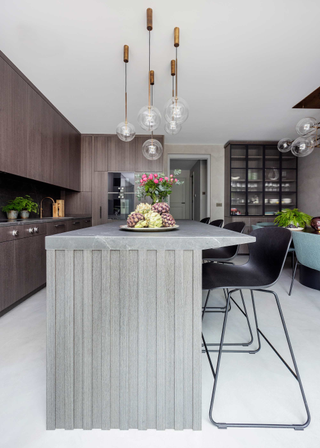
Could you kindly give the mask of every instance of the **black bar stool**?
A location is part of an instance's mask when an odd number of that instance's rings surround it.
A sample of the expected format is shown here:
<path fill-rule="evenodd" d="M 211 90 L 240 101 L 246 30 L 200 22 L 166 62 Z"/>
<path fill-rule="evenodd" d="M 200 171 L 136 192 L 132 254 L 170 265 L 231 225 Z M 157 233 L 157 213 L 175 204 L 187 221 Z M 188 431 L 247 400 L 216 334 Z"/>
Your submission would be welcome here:
<path fill-rule="evenodd" d="M 203 218 L 200 222 L 202 223 L 209 224 L 210 220 L 210 217 L 206 217 L 208 218 Z"/>
<path fill-rule="evenodd" d="M 249 260 L 246 264 L 239 266 L 226 264 L 208 263 L 203 263 L 203 290 L 228 289 L 227 302 L 221 334 L 216 367 L 214 367 L 203 335 L 203 342 L 214 379 L 214 384 L 210 403 L 209 416 L 211 422 L 219 428 L 238 427 L 281 428 L 289 428 L 301 430 L 307 427 L 310 422 L 310 414 L 300 376 L 278 296 L 274 291 L 264 289 L 276 284 L 281 274 L 291 241 L 291 234 L 289 230 L 282 228 L 266 228 L 253 231 L 251 235 L 256 237 L 256 243 L 249 245 Z M 298 382 L 305 408 L 307 417 L 305 423 L 284 424 L 270 423 L 251 423 L 217 422 L 212 418 L 222 356 L 224 352 L 224 340 L 228 317 L 230 301 L 233 293 L 242 289 L 250 289 L 257 332 L 270 346 Z M 292 369 L 260 329 L 258 323 L 255 305 L 254 291 L 265 292 L 273 295 L 275 299 L 294 368 Z"/>

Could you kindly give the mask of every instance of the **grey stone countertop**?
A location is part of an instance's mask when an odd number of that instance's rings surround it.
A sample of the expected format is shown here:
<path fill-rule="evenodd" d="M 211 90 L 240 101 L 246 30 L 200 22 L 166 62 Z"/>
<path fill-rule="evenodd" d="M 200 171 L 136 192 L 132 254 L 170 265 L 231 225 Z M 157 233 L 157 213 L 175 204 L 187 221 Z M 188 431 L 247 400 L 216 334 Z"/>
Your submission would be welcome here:
<path fill-rule="evenodd" d="M 48 217 L 32 219 L 28 219 L 6 220 L 0 220 L 0 227 L 7 226 L 12 226 L 23 225 L 34 224 L 47 223 L 60 221 L 65 220 L 81 219 L 85 219 L 86 218 L 91 219 L 91 216 L 87 215 L 75 215 L 71 217 L 60 217 L 56 218 Z"/>
<path fill-rule="evenodd" d="M 119 221 L 88 228 L 63 233 L 46 237 L 46 249 L 61 250 L 179 250 L 200 250 L 255 242 L 255 237 L 223 229 L 194 221 L 186 220 L 177 221 L 180 229 L 164 232 L 135 232 L 120 230 L 119 226 L 127 223 L 119 220 Z"/>

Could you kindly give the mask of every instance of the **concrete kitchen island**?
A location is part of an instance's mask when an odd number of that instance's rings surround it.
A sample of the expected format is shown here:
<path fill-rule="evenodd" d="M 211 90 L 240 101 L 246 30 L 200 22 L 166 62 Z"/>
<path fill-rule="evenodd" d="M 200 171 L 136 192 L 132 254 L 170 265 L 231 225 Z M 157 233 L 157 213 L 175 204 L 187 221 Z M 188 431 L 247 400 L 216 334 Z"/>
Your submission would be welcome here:
<path fill-rule="evenodd" d="M 167 232 L 132 232 L 119 230 L 119 225 L 126 223 L 119 221 L 113 223 L 46 237 L 47 261 L 47 429 L 63 428 L 68 429 L 116 428 L 123 429 L 201 429 L 202 414 L 201 399 L 202 380 L 201 375 L 201 281 L 202 249 L 254 242 L 255 238 L 193 221 L 179 221 L 180 229 Z"/>

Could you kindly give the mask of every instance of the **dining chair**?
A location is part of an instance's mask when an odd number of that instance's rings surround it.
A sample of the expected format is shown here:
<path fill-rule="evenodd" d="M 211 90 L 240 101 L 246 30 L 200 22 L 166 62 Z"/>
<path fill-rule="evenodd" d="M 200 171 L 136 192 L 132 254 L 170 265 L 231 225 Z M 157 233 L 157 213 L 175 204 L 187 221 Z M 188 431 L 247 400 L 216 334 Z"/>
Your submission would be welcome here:
<path fill-rule="evenodd" d="M 202 290 L 228 289 L 227 302 L 220 338 L 217 361 L 215 368 L 203 334 L 202 336 L 205 350 L 214 379 L 209 411 L 209 420 L 219 428 L 235 427 L 276 428 L 289 428 L 301 430 L 309 425 L 311 417 L 289 335 L 277 293 L 269 288 L 277 282 L 282 272 L 292 238 L 289 230 L 282 228 L 266 228 L 253 231 L 251 235 L 256 238 L 256 242 L 249 245 L 249 261 L 243 265 L 234 265 L 214 263 L 203 263 L 202 268 Z M 224 348 L 226 344 L 224 341 L 227 325 L 230 301 L 233 294 L 237 291 L 242 291 L 242 289 L 250 290 L 255 325 L 259 346 L 261 336 L 284 364 L 293 376 L 297 380 L 306 412 L 306 420 L 302 423 L 261 423 L 216 421 L 213 417 L 213 412 L 215 408 L 215 399 L 218 386 L 222 358 L 222 354 L 226 352 Z M 293 368 L 287 363 L 263 332 L 259 328 L 254 294 L 257 290 L 274 296 L 284 333 L 291 357 Z M 234 368 L 239 369 L 239 363 L 235 362 Z M 241 356 L 240 352 L 235 356 Z"/>
<path fill-rule="evenodd" d="M 223 224 L 223 219 L 216 219 L 218 220 L 211 221 L 209 224 L 213 226 L 215 226 L 221 228 Z"/>
<path fill-rule="evenodd" d="M 230 246 L 213 249 L 207 249 L 202 251 L 202 258 L 203 260 L 220 262 L 224 263 L 228 263 L 235 258 L 238 253 L 239 245 L 233 245 L 235 246 Z M 245 227 L 245 223 L 241 221 L 239 222 L 232 222 L 225 225 L 223 229 L 232 231 L 242 233 Z"/>
<path fill-rule="evenodd" d="M 291 295 L 296 274 L 298 264 L 301 264 L 307 267 L 315 270 L 320 271 L 320 237 L 312 233 L 303 232 L 297 231 L 293 231 L 293 239 L 295 250 L 296 256 L 296 260 L 292 277 L 290 288 L 289 295 Z"/>

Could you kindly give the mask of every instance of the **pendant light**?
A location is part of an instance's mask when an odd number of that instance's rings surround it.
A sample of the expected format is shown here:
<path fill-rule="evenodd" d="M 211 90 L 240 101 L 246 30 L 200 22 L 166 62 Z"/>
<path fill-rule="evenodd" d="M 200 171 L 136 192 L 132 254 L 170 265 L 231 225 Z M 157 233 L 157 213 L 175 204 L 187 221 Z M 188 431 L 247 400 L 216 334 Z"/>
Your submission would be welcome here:
<path fill-rule="evenodd" d="M 285 153 L 291 151 L 297 157 L 305 157 L 311 154 L 315 148 L 320 146 L 320 140 L 318 137 L 318 131 L 320 124 L 315 118 L 310 117 L 304 118 L 299 121 L 296 126 L 296 131 L 300 136 L 294 140 L 288 138 L 284 138 L 279 141 L 277 147 L 280 152 Z"/>
<path fill-rule="evenodd" d="M 142 155 L 149 160 L 156 160 L 160 158 L 163 152 L 163 148 L 161 143 L 157 140 L 153 138 L 153 131 L 160 125 L 161 121 L 161 115 L 158 109 L 154 105 L 154 92 L 155 76 L 154 71 L 150 69 L 151 64 L 150 37 L 151 30 L 153 29 L 152 20 L 152 9 L 148 7 L 147 12 L 147 29 L 149 33 L 149 61 L 148 84 L 148 106 L 141 109 L 138 116 L 138 120 L 142 128 L 151 132 L 151 136 L 142 146 Z"/>
<path fill-rule="evenodd" d="M 129 47 L 128 45 L 124 45 L 124 54 L 123 58 L 125 66 L 125 121 L 120 123 L 117 127 L 116 129 L 116 133 L 120 140 L 124 141 L 125 142 L 129 142 L 133 140 L 136 134 L 134 125 L 128 122 L 127 117 L 127 65 L 129 61 Z"/>
<path fill-rule="evenodd" d="M 178 51 L 180 35 L 180 31 L 177 26 L 174 30 L 174 46 L 176 50 L 175 69 L 175 92 L 166 104 L 164 113 L 165 119 L 172 127 L 172 122 L 176 122 L 176 125 L 180 125 L 186 121 L 189 115 L 189 108 L 186 101 L 182 98 L 178 96 Z"/>
<path fill-rule="evenodd" d="M 179 133 L 182 128 L 180 124 L 177 123 L 174 119 L 174 117 L 172 117 L 171 121 L 166 123 L 164 128 L 167 134 L 174 135 L 178 133 Z M 175 60 L 171 60 L 171 69 L 172 89 L 172 98 L 176 97 L 175 96 L 175 65 L 176 61 Z"/>
<path fill-rule="evenodd" d="M 151 95 L 150 91 L 151 87 L 150 82 L 150 74 L 151 68 L 150 70 L 151 56 L 151 32 L 153 28 L 153 12 L 151 8 L 147 8 L 147 28 L 149 35 L 149 65 L 148 76 L 149 80 L 148 87 L 148 105 L 141 108 L 138 114 L 138 121 L 141 128 L 146 131 L 152 132 L 158 128 L 161 123 L 161 116 L 160 112 L 151 102 Z"/>

